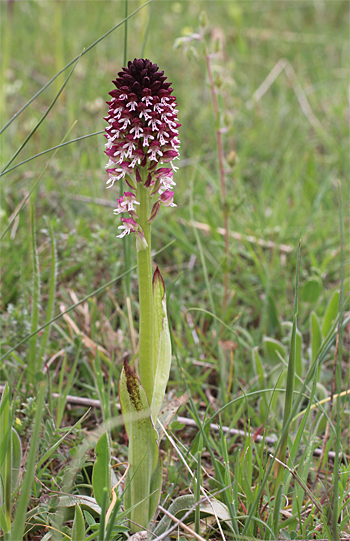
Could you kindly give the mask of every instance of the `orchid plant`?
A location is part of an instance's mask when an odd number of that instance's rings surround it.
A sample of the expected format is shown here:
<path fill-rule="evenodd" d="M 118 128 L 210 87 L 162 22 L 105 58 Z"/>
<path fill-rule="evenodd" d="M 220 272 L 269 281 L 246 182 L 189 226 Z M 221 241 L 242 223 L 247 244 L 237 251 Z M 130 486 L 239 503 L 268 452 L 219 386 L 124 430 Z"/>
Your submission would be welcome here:
<path fill-rule="evenodd" d="M 129 468 L 124 501 L 125 509 L 130 509 L 129 516 L 132 532 L 148 529 L 158 504 L 161 486 L 161 465 L 159 455 L 159 439 L 155 427 L 164 397 L 169 376 L 171 360 L 171 344 L 167 318 L 165 288 L 161 274 L 157 266 L 152 279 L 151 239 L 151 227 L 161 207 L 174 207 L 173 174 L 178 168 L 172 162 L 179 157 L 178 123 L 176 101 L 171 84 L 157 66 L 147 59 L 135 59 L 118 73 L 118 78 L 113 82 L 116 88 L 110 92 L 109 111 L 105 119 L 108 123 L 105 135 L 107 139 L 105 154 L 110 158 L 106 167 L 109 177 L 106 187 L 111 188 L 116 181 L 124 180 L 128 188 L 119 198 L 115 214 L 120 215 L 128 214 L 128 218 L 121 215 L 120 238 L 134 232 L 136 239 L 140 308 L 138 377 L 125 360 L 119 383 L 119 394 L 123 417 L 129 440 L 128 455 Z"/>

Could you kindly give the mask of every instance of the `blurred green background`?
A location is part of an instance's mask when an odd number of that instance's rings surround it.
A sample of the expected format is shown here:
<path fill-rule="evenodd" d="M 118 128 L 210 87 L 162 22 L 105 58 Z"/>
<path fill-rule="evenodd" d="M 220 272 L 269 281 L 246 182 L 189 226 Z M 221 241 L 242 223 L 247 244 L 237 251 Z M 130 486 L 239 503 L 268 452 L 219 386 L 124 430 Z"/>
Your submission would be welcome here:
<path fill-rule="evenodd" d="M 296 351 L 295 398 L 309 369 L 338 315 L 341 270 L 340 209 L 342 201 L 345 236 L 345 294 L 349 289 L 349 189 L 349 3 L 345 1 L 156 1 L 128 20 L 127 59 L 143 55 L 159 65 L 171 82 L 178 102 L 181 148 L 180 170 L 174 175 L 176 208 L 162 208 L 153 226 L 152 249 L 162 252 L 153 257 L 165 280 L 174 355 L 167 398 L 182 395 L 185 378 L 201 417 L 229 403 L 221 414 L 220 423 L 246 430 L 260 430 L 277 440 L 283 418 L 284 392 L 271 393 L 267 389 L 285 387 L 293 308 L 298 244 L 301 238 L 298 328 Z M 123 241 L 116 238 L 121 220 L 112 213 L 120 186 L 107 190 L 103 133 L 73 143 L 32 160 L 0 176 L 0 216 L 2 232 L 12 222 L 1 243 L 0 350 L 0 384 L 8 380 L 17 393 L 16 427 L 27 449 L 37 390 L 28 384 L 31 366 L 39 370 L 31 379 L 47 379 L 40 368 L 48 367 L 50 417 L 40 444 L 40 455 L 85 413 L 85 406 L 67 407 L 67 394 L 102 401 L 102 420 L 117 416 L 117 384 L 124 358 L 133 366 L 137 356 L 138 298 L 136 270 L 131 272 L 131 300 L 126 279 L 117 280 L 106 290 L 95 292 L 137 262 L 133 236 L 129 236 L 130 261 L 125 263 Z M 125 17 L 125 1 L 11 1 L 0 1 L 1 62 L 0 126 L 4 126 L 51 78 Z M 28 142 L 8 168 L 60 143 L 105 130 L 108 94 L 123 64 L 125 28 L 123 24 L 80 58 L 70 79 L 43 123 L 29 136 L 59 92 L 71 68 L 68 68 L 0 134 L 1 168 L 5 168 L 27 137 Z M 274 521 L 274 499 L 261 500 L 257 490 L 265 474 L 269 457 L 264 444 L 212 433 L 210 442 L 220 465 L 224 462 L 242 498 L 238 512 L 242 517 L 257 497 L 256 520 Z M 298 445 L 298 474 L 326 510 L 333 498 L 332 462 L 327 463 L 318 483 L 314 473 L 325 462 L 312 457 L 312 450 L 326 442 L 326 418 L 312 410 L 306 426 L 294 421 L 288 434 L 294 438 L 297 424 L 302 432 Z M 199 15 L 207 11 L 206 44 L 216 54 L 211 58 L 220 111 L 226 173 L 227 201 L 231 236 L 229 261 L 225 257 L 223 209 L 216 141 L 216 125 L 203 47 L 193 40 L 186 50 L 173 44 L 198 32 Z M 34 486 L 35 503 L 60 488 L 82 441 L 101 421 L 101 411 L 94 408 L 68 444 L 64 443 Z M 294 535 L 301 502 L 306 510 L 308 534 L 316 515 L 315 534 L 324 538 L 326 520 L 288 480 L 285 497 L 294 514 L 288 533 Z M 172 458 L 172 446 L 165 444 L 165 486 L 170 499 L 187 491 L 192 482 L 181 462 Z M 311 400 L 329 398 L 334 378 L 335 343 L 329 342 L 314 382 Z M 334 436 L 349 453 L 348 408 L 341 406 L 342 421 L 326 443 L 334 451 Z M 42 331 L 26 342 L 20 343 L 30 333 L 73 304 L 90 295 L 84 303 L 52 323 L 49 336 Z M 124 432 L 118 428 L 113 434 L 113 452 L 121 463 L 126 459 Z M 186 427 L 180 439 L 195 456 L 198 445 L 193 429 Z M 74 493 L 90 492 L 86 470 L 78 478 Z M 342 364 L 342 390 L 347 390 L 350 367 L 345 353 Z M 343 524 L 345 530 L 348 478 L 342 476 Z M 40 181 L 14 221 L 13 217 L 41 174 Z M 229 302 L 223 302 L 225 272 L 229 273 Z M 141 1 L 128 1 L 129 14 L 143 5 Z M 344 353 L 349 343 L 349 323 L 344 333 Z M 245 401 L 229 402 L 244 394 Z M 100 361 L 96 357 L 96 346 L 100 345 Z M 303 399 L 298 412 L 307 406 Z"/>
<path fill-rule="evenodd" d="M 173 239 L 177 241 L 157 258 L 168 287 L 175 282 L 170 302 L 173 325 L 180 337 L 187 325 L 184 310 L 192 305 L 211 309 L 194 231 L 190 225 L 190 200 L 193 187 L 193 218 L 211 228 L 209 236 L 199 230 L 217 314 L 229 323 L 240 314 L 240 325 L 252 333 L 252 345 L 259 345 L 263 334 L 280 337 L 282 320 L 291 320 L 297 245 L 302 238 L 300 326 L 304 332 L 308 331 L 310 309 L 322 316 L 331 293 L 339 287 L 340 257 L 337 178 L 342 184 L 343 207 L 347 210 L 348 140 L 349 2 L 297 1 L 181 1 L 154 1 L 129 20 L 127 58 L 139 57 L 145 41 L 145 56 L 157 63 L 171 81 L 178 101 L 181 147 L 180 169 L 176 175 L 176 209 L 163 209 L 154 226 L 153 247 L 156 251 Z M 106 202 L 114 202 L 119 195 L 119 186 L 106 191 L 104 135 L 98 135 L 59 149 L 30 200 L 34 207 L 43 296 L 45 301 L 50 265 L 48 229 L 51 222 L 57 243 L 58 256 L 56 313 L 60 302 L 71 303 L 68 290 L 73 289 L 80 299 L 124 271 L 122 242 L 115 238 L 119 222 Z M 124 17 L 125 2 L 85 1 L 1 2 L 1 125 L 5 124 L 52 76 Z M 70 80 L 52 110 L 11 166 L 61 142 L 70 128 L 66 141 L 104 129 L 108 94 L 124 59 L 124 26 L 119 27 L 80 59 Z M 190 56 L 173 47 L 176 38 L 198 31 L 198 17 L 204 9 L 208 16 L 207 42 L 210 47 L 217 41 L 220 49 L 213 61 L 215 74 L 223 81 L 219 97 L 220 109 L 230 120 L 229 130 L 222 135 L 229 170 L 226 177 L 231 231 L 276 243 L 276 249 L 264 249 L 255 243 L 231 241 L 229 266 L 231 299 L 228 309 L 222 313 L 224 239 L 215 229 L 223 225 L 215 131 L 215 122 L 204 57 L 198 44 Z M 32 273 L 29 203 L 3 241 L 1 256 L 3 269 L 1 305 L 6 333 L 5 343 L 12 346 L 27 333 L 30 308 Z M 42 116 L 64 82 L 68 69 L 48 88 L 1 134 L 1 159 L 4 166 Z M 4 175 L 1 180 L 1 220 L 4 227 L 51 157 L 48 153 Z M 289 62 L 257 103 L 251 102 L 255 92 L 281 58 Z M 106 291 L 99 299 L 114 329 L 126 327 Z M 123 309 L 125 293 L 122 282 L 112 291 Z M 132 277 L 135 322 L 137 313 L 137 287 L 135 273 Z M 82 201 L 81 196 L 104 199 L 106 204 L 93 204 Z M 279 253 L 280 242 L 291 247 L 291 253 Z M 129 1 L 129 13 L 141 6 L 141 2 Z M 196 321 L 204 326 L 205 315 L 194 315 Z M 131 239 L 132 265 L 136 258 Z M 346 232 L 350 222 L 346 211 Z M 44 318 L 44 302 L 40 317 Z"/>

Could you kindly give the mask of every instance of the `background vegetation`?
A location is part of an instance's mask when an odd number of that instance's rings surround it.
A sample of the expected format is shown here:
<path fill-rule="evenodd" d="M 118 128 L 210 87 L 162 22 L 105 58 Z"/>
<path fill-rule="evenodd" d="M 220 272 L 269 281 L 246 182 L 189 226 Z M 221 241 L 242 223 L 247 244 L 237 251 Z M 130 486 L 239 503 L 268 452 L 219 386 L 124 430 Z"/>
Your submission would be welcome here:
<path fill-rule="evenodd" d="M 226 538 L 273 539 L 322 539 L 337 529 L 337 535 L 349 535 L 349 394 L 309 411 L 301 431 L 301 417 L 290 425 L 289 450 L 300 435 L 292 465 L 309 492 L 285 469 L 285 496 L 274 515 L 273 468 L 259 491 L 274 443 L 282 432 L 284 393 L 264 390 L 285 387 L 293 311 L 298 242 L 301 238 L 298 323 L 296 397 L 320 346 L 323 361 L 310 379 L 297 411 L 349 388 L 350 370 L 348 359 L 349 325 L 345 324 L 338 351 L 334 348 L 342 266 L 339 210 L 339 192 L 344 210 L 348 208 L 348 95 L 348 2 L 193 1 L 155 1 L 128 20 L 127 58 L 144 56 L 157 63 L 171 81 L 177 97 L 180 123 L 181 161 L 176 177 L 176 209 L 162 211 L 153 229 L 154 259 L 165 279 L 173 338 L 174 359 L 169 386 L 169 400 L 184 394 L 187 385 L 193 401 L 179 411 L 182 417 L 207 418 L 241 395 L 214 419 L 221 425 L 264 435 L 268 441 L 210 430 L 200 445 L 196 431 L 183 423 L 171 425 L 190 471 L 197 472 L 196 457 L 202 457 L 204 488 L 227 506 L 227 498 L 235 501 L 236 532 L 222 519 Z M 53 527 L 59 496 L 65 493 L 92 496 L 93 444 L 81 451 L 81 445 L 98 425 L 120 413 L 115 405 L 122 360 L 135 361 L 137 350 L 138 300 L 136 271 L 121 279 L 114 280 L 137 262 L 132 238 L 129 258 L 125 261 L 122 241 L 116 238 L 118 222 L 112 211 L 120 189 L 106 190 L 104 137 L 100 134 L 70 144 L 1 175 L 1 225 L 3 233 L 41 174 L 39 181 L 1 242 L 1 383 L 8 381 L 13 392 L 13 422 L 21 440 L 25 468 L 38 401 L 39 370 L 48 384 L 36 462 L 88 411 L 83 403 L 73 405 L 67 395 L 102 401 L 102 410 L 95 407 L 57 447 L 44 467 L 36 468 L 27 509 L 27 521 Z M 1 2 L 1 127 L 67 63 L 125 18 L 125 2 L 85 1 L 75 2 Z M 123 24 L 80 58 L 53 108 L 8 168 L 60 143 L 103 130 L 111 82 L 123 66 L 125 29 Z M 198 17 L 204 9 L 208 16 L 206 42 L 216 53 L 212 60 L 222 120 L 227 129 L 223 135 L 231 239 L 229 261 L 225 259 L 222 206 L 213 107 L 203 51 L 198 43 L 185 54 L 182 47 L 172 48 L 176 39 L 198 31 Z M 67 69 L 16 118 L 1 135 L 1 161 L 4 168 L 56 98 L 71 68 Z M 164 465 L 163 506 L 181 494 L 193 492 L 193 481 L 170 440 L 163 444 Z M 112 456 L 121 463 L 126 455 L 124 432 L 120 424 L 112 428 Z M 286 59 L 285 67 L 255 102 L 254 94 L 280 59 Z M 88 295 L 85 301 L 22 344 L 17 345 L 38 328 Z M 201 534 L 206 539 L 222 538 L 218 525 L 202 525 Z M 27 535 L 40 540 L 54 531 L 38 525 Z M 340 480 L 338 516 L 334 520 L 334 475 Z M 229 271 L 229 302 L 223 304 L 223 276 Z M 340 445 L 343 456 L 334 474 L 332 454 Z M 71 538 L 72 523 L 67 518 L 60 530 Z M 335 388 L 335 359 L 338 363 L 341 385 Z M 128 1 L 129 14 L 143 3 Z M 217 465 L 222 464 L 223 483 L 218 482 Z M 348 292 L 348 269 L 345 265 L 344 292 Z M 345 232 L 349 230 L 349 215 L 345 212 Z M 266 247 L 256 240 L 273 242 Z M 96 291 L 114 279 L 110 287 Z M 116 467 L 117 478 L 125 470 Z"/>

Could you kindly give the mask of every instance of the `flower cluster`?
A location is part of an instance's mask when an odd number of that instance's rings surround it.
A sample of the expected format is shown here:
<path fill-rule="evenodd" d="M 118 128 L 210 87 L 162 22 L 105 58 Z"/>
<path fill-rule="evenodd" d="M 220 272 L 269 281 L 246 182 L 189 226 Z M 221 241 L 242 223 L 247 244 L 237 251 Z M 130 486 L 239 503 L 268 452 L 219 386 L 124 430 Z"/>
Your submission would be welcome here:
<path fill-rule="evenodd" d="M 171 82 L 167 82 L 163 71 L 159 71 L 158 66 L 147 59 L 136 59 L 132 62 L 128 61 L 128 66 L 118 73 L 118 78 L 113 82 L 116 88 L 109 93 L 112 99 L 108 102 L 109 110 L 105 120 L 109 123 L 104 132 L 107 139 L 105 154 L 110 158 L 106 167 L 109 177 L 106 187 L 112 187 L 117 180 L 124 179 L 131 190 L 136 190 L 139 183 L 150 190 L 150 197 L 158 196 L 148 220 L 151 224 L 161 205 L 174 207 L 172 187 L 176 184 L 173 180 L 173 172 L 177 170 L 172 161 L 179 157 L 179 148 L 178 129 L 180 125 L 177 118 L 176 99 L 172 94 Z M 140 233 L 140 227 L 136 221 L 138 217 L 134 206 L 139 204 L 133 192 L 126 192 L 118 200 L 118 206 L 114 213 L 129 212 L 131 218 L 122 218 L 124 231 L 119 236 L 123 236 L 131 231 Z M 163 167 L 167 163 L 171 167 Z"/>

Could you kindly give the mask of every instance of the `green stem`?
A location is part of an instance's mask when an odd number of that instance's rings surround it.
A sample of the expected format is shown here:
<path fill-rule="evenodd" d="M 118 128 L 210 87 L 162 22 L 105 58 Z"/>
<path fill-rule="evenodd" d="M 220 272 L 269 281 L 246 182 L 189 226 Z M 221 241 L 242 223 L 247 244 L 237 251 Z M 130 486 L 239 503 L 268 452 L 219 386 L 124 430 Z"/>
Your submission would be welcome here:
<path fill-rule="evenodd" d="M 137 251 L 138 274 L 139 286 L 139 306 L 140 314 L 139 337 L 139 370 L 141 382 L 146 392 L 149 403 L 151 403 L 152 399 L 154 384 L 153 349 L 153 303 L 152 280 L 151 243 L 151 226 L 148 222 L 151 209 L 151 203 L 149 189 L 143 187 L 143 183 L 138 183 L 136 198 L 140 204 L 137 208 L 138 216 L 138 223 L 142 227 L 148 246 L 146 249 Z"/>

